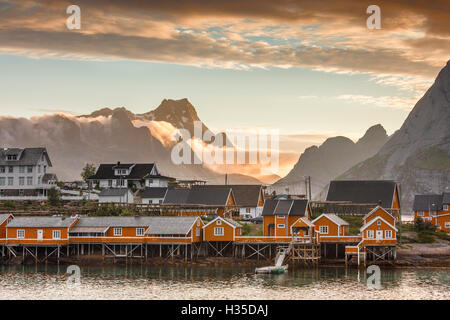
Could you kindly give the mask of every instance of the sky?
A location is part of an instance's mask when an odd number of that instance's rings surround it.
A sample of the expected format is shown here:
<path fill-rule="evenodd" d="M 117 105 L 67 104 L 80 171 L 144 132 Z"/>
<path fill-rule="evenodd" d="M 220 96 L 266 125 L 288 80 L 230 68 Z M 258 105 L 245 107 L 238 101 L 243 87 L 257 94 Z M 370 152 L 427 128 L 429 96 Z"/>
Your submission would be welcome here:
<path fill-rule="evenodd" d="M 195 107 L 202 121 L 214 130 L 221 131 L 230 128 L 275 128 L 283 135 L 303 138 L 300 153 L 308 143 L 317 143 L 330 136 L 343 135 L 356 141 L 370 126 L 381 123 L 390 135 L 399 128 L 416 102 L 424 93 L 449 58 L 450 46 L 450 9 L 447 1 L 377 1 L 381 14 L 381 29 L 368 30 L 366 9 L 372 2 L 359 0 L 347 1 L 235 0 L 219 1 L 210 0 L 120 1 L 93 0 L 63 1 L 20 1 L 0 0 L 0 116 L 28 117 L 58 112 L 76 115 L 89 113 L 100 108 L 124 106 L 137 114 L 156 108 L 164 98 L 176 99 L 187 98 Z M 65 10 L 74 3 L 81 9 L 81 29 L 67 29 L 66 22 L 70 16 Z M 306 136 L 314 137 L 305 143 Z"/>

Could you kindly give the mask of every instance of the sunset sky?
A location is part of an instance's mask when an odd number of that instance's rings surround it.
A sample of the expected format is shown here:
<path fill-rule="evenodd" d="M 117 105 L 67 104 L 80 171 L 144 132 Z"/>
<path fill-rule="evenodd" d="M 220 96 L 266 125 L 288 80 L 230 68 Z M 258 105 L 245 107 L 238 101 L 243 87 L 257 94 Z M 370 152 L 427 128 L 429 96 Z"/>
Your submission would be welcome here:
<path fill-rule="evenodd" d="M 311 137 L 311 141 L 319 141 L 328 136 L 345 135 L 356 140 L 372 125 L 381 123 L 390 135 L 399 128 L 415 103 L 420 98 L 449 58 L 450 46 L 450 15 L 448 1 L 305 1 L 226 0 L 162 1 L 0 1 L 0 116 L 29 117 L 49 113 L 86 114 L 103 107 L 124 106 L 136 113 L 143 113 L 155 108 L 165 98 L 178 99 L 187 97 L 196 108 L 201 119 L 212 129 L 265 127 L 279 129 L 283 135 Z M 366 7 L 376 3 L 381 9 L 381 30 L 369 30 L 366 26 Z M 66 29 L 66 7 L 76 3 L 81 9 L 81 30 Z"/>

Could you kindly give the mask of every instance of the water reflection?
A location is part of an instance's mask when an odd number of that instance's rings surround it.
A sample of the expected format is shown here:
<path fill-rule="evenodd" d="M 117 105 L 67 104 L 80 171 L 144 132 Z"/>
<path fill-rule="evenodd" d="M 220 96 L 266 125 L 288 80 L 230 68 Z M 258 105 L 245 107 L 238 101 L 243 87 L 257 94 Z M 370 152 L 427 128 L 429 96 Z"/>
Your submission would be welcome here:
<path fill-rule="evenodd" d="M 66 266 L 48 265 L 35 265 L 31 266 L 0 266 L 0 299 L 178 299 L 387 299 L 450 299 L 450 269 L 428 270 L 423 269 L 413 270 L 381 269 L 381 290 L 368 290 L 366 270 L 347 269 L 343 267 L 299 268 L 291 269 L 288 273 L 279 275 L 256 275 L 251 267 L 151 267 L 140 265 L 87 266 L 81 266 L 81 286 L 76 290 L 69 290 L 66 285 Z"/>

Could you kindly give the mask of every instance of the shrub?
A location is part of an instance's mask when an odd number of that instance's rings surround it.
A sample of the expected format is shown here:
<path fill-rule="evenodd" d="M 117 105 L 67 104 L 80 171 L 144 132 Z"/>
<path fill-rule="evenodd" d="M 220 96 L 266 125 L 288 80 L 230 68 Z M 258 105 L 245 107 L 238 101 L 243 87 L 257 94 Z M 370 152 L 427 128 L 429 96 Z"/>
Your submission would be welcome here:
<path fill-rule="evenodd" d="M 242 235 L 250 235 L 250 234 L 252 230 L 252 228 L 250 224 L 247 223 L 243 225 L 242 228 Z"/>
<path fill-rule="evenodd" d="M 61 203 L 61 194 L 59 190 L 54 187 L 52 187 L 52 188 L 48 190 L 48 204 L 51 206 L 59 206 Z"/>
<path fill-rule="evenodd" d="M 432 224 L 432 223 L 428 221 L 425 221 L 421 218 L 417 218 L 414 223 L 415 229 L 417 232 L 428 231 L 434 232 L 436 230 L 436 226 Z"/>
<path fill-rule="evenodd" d="M 14 209 L 16 207 L 14 202 L 13 202 L 9 200 L 7 202 L 6 200 L 3 204 L 3 207 L 11 209 Z"/>

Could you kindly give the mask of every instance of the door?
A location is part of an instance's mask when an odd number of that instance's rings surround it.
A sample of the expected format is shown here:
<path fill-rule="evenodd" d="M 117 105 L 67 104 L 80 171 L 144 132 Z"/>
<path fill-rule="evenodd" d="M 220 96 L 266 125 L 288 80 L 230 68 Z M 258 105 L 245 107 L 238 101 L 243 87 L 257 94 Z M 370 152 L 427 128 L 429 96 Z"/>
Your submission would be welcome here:
<path fill-rule="evenodd" d="M 43 230 L 37 230 L 37 240 L 43 240 Z"/>
<path fill-rule="evenodd" d="M 377 230 L 376 233 L 376 239 L 379 239 L 377 240 L 383 239 L 383 230 Z"/>

